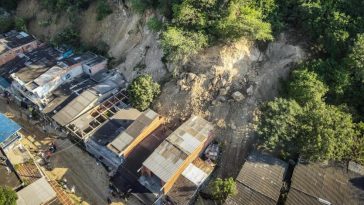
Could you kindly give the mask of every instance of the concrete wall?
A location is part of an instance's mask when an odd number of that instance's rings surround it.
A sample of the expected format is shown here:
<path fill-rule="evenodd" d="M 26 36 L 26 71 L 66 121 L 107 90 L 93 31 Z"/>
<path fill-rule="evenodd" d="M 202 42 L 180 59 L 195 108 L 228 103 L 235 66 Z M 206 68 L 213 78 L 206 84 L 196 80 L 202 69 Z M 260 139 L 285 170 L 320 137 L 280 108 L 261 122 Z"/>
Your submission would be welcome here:
<path fill-rule="evenodd" d="M 96 158 L 102 162 L 105 166 L 109 167 L 110 170 L 115 170 L 121 165 L 124 160 L 124 159 L 120 157 L 111 151 L 105 146 L 100 145 L 91 139 L 88 139 L 85 143 L 86 150 Z"/>

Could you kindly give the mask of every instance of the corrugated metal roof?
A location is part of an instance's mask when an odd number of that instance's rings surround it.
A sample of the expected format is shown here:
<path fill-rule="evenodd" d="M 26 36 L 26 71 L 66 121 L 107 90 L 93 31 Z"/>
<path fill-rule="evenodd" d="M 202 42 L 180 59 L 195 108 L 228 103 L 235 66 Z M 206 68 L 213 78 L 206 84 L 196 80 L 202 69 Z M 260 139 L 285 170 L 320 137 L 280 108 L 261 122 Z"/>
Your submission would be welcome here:
<path fill-rule="evenodd" d="M 213 127 L 209 122 L 202 118 L 197 116 L 192 116 L 191 118 L 184 123 L 174 132 L 167 138 L 167 140 L 176 146 L 188 155 L 189 155 L 198 147 L 209 137 L 210 133 L 213 129 Z"/>
<path fill-rule="evenodd" d="M 112 145 L 112 151 L 117 153 L 118 154 L 122 152 L 127 146 L 145 130 L 155 119 L 161 117 L 157 113 L 150 109 L 149 109 L 145 111 L 140 115 L 138 117 L 133 123 L 110 143 L 108 147 Z"/>
<path fill-rule="evenodd" d="M 178 169 L 185 159 L 192 153 L 208 138 L 213 127 L 209 122 L 200 117 L 196 116 L 192 116 L 192 117 L 175 130 L 172 134 L 168 136 L 166 140 L 161 144 L 143 164 L 146 167 L 150 170 L 161 179 L 165 182 L 169 180 Z"/>
<path fill-rule="evenodd" d="M 10 137 L 15 134 L 15 133 L 21 129 L 21 127 L 16 123 L 10 119 L 8 118 L 4 115 L 0 113 L 0 143 L 4 142 L 5 141 Z"/>
<path fill-rule="evenodd" d="M 268 197 L 267 197 L 260 193 L 255 191 L 240 183 L 237 183 L 237 186 L 238 194 L 233 197 L 228 197 L 224 204 L 227 205 L 275 205 L 278 203 Z"/>
<path fill-rule="evenodd" d="M 55 114 L 52 118 L 58 123 L 63 126 L 69 124 L 73 119 L 74 121 L 75 117 L 83 113 L 84 110 L 89 106 L 95 102 L 96 102 L 99 96 L 92 92 L 88 90 L 86 90 L 80 95 L 74 99 L 67 105 L 61 110 Z"/>
<path fill-rule="evenodd" d="M 257 152 L 253 152 L 248 158 L 244 164 L 237 178 L 237 184 L 242 184 L 241 189 L 238 189 L 238 195 L 228 198 L 235 198 L 229 201 L 236 201 L 247 200 L 245 199 L 241 199 L 239 198 L 249 197 L 250 199 L 259 198 L 265 198 L 266 204 L 270 204 L 270 201 L 275 201 L 274 205 L 278 201 L 283 183 L 283 179 L 286 171 L 288 167 L 287 163 L 274 157 Z M 253 201 L 246 204 L 255 204 Z M 256 193 L 250 193 L 252 192 L 258 192 Z"/>
<path fill-rule="evenodd" d="M 38 205 L 47 203 L 56 198 L 56 193 L 52 188 L 45 178 L 42 178 L 34 182 L 16 193 L 18 196 L 17 205 Z"/>
<path fill-rule="evenodd" d="M 192 182 L 197 186 L 201 185 L 203 182 L 208 176 L 208 174 L 204 172 L 204 171 L 197 167 L 192 163 L 190 163 L 188 167 L 182 172 L 182 175 Z"/>
<path fill-rule="evenodd" d="M 342 205 L 346 204 L 355 205 L 364 204 L 364 176 L 356 174 L 347 170 L 345 165 L 344 167 L 314 164 L 299 164 L 295 167 L 291 182 L 291 188 L 287 198 L 287 204 L 296 204 L 297 201 L 312 201 L 319 200 L 328 202 L 332 204 Z M 297 193 L 293 190 L 299 191 Z"/>
<path fill-rule="evenodd" d="M 187 155 L 172 144 L 167 141 L 163 141 L 151 155 L 143 162 L 143 166 L 145 166 L 163 181 L 166 182 L 169 180 L 182 164 L 187 157 Z"/>

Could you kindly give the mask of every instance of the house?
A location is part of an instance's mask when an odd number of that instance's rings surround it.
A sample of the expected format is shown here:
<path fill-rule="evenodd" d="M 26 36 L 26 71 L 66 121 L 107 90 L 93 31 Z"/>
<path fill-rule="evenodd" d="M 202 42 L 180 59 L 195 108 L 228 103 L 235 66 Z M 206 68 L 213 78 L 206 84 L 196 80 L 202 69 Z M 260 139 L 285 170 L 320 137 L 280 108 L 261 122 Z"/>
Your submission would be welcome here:
<path fill-rule="evenodd" d="M 22 96 L 26 97 L 31 101 L 37 104 L 41 103 L 38 96 L 37 91 L 39 91 L 43 88 L 37 84 L 37 81 L 42 79 L 42 74 L 46 73 L 50 68 L 56 65 L 57 57 L 62 53 L 49 46 L 42 46 L 30 52 L 25 54 L 20 58 L 14 59 L 14 62 L 9 62 L 6 66 L 8 74 L 9 73 L 12 80 L 12 88 L 13 94 L 22 98 Z M 11 66 L 15 65 L 16 67 Z M 34 80 L 39 79 L 36 81 Z"/>
<path fill-rule="evenodd" d="M 305 164 L 299 163 L 296 165 L 291 180 L 291 186 L 285 204 L 290 205 L 342 205 L 346 204 L 355 205 L 364 205 L 364 168 L 357 164 L 351 162 L 348 166 L 341 164 L 334 164 L 322 165 L 314 163 Z"/>
<path fill-rule="evenodd" d="M 0 148 L 4 149 L 5 150 L 12 147 L 13 144 L 21 138 L 18 132 L 21 128 L 19 125 L 4 115 L 0 113 Z"/>
<path fill-rule="evenodd" d="M 288 167 L 288 164 L 285 162 L 272 156 L 264 154 L 255 151 L 249 155 L 241 170 L 236 179 L 236 184 L 238 192 L 235 196 L 229 196 L 225 202 L 225 205 L 239 205 L 243 204 L 252 205 L 273 205 L 277 204 L 279 198 L 281 193 L 281 189 L 283 185 L 283 180 Z"/>
<path fill-rule="evenodd" d="M 140 170 L 142 175 L 138 181 L 156 195 L 164 195 L 169 192 L 177 180 L 186 169 L 204 150 L 211 141 L 213 136 L 212 133 L 213 127 L 209 122 L 198 116 L 193 116 L 175 130 L 172 134 L 168 136 L 144 162 Z"/>
<path fill-rule="evenodd" d="M 200 187 L 213 171 L 214 167 L 205 161 L 198 157 L 192 162 L 188 166 L 182 173 L 178 178 L 172 188 L 167 194 L 165 198 L 165 201 L 172 205 L 183 205 L 190 204 Z"/>
<path fill-rule="evenodd" d="M 47 97 L 47 103 L 43 109 L 40 111 L 43 113 L 50 116 L 51 117 L 62 109 L 69 103 L 78 96 L 82 94 L 86 90 L 91 88 L 97 84 L 97 82 L 88 77 L 85 73 L 69 82 L 64 83 L 52 92 L 50 96 Z"/>
<path fill-rule="evenodd" d="M 85 72 L 89 75 L 91 75 L 97 72 L 101 71 L 106 68 L 106 64 L 107 60 L 95 54 L 91 53 L 83 53 L 85 54 L 76 55 L 60 60 L 59 56 L 54 60 L 58 61 L 51 67 L 34 65 L 36 66 L 28 66 L 21 69 L 15 73 L 11 74 L 11 76 L 14 80 L 16 85 L 18 85 L 14 87 L 19 87 L 24 88 L 20 90 L 25 91 L 24 95 L 31 101 L 42 109 L 48 102 L 48 97 L 51 96 L 52 92 L 64 83 L 72 81 L 75 78 L 81 76 Z M 83 68 L 88 65 L 87 70 Z M 88 66 L 92 61 L 94 63 Z"/>
<path fill-rule="evenodd" d="M 81 139 L 84 139 L 83 135 L 88 134 L 85 129 L 90 126 L 84 121 L 80 120 L 79 127 L 74 122 L 71 126 L 70 123 L 78 118 L 82 115 L 89 111 L 99 116 L 100 112 L 97 110 L 102 110 L 101 113 L 105 112 L 112 108 L 115 109 L 109 112 L 113 113 L 117 112 L 118 106 L 127 107 L 127 105 L 121 101 L 127 102 L 127 99 L 124 93 L 125 90 L 118 91 L 121 87 L 125 86 L 126 81 L 124 80 L 122 75 L 118 73 L 114 73 L 113 75 L 104 81 L 84 91 L 78 96 L 71 101 L 54 115 L 52 118 L 61 126 L 67 126 L 75 135 Z M 99 106 L 96 109 L 95 106 Z M 92 110 L 90 109 L 95 108 Z"/>
<path fill-rule="evenodd" d="M 25 52 L 28 52 L 38 47 L 38 43 L 36 39 L 32 36 L 24 32 L 18 32 L 13 30 L 13 31 L 8 32 L 1 35 L 0 36 L 0 66 L 14 59 L 16 56 Z"/>
<path fill-rule="evenodd" d="M 164 123 L 164 118 L 152 110 L 148 109 L 138 116 L 127 129 L 123 131 L 111 142 L 106 146 L 116 154 L 121 157 L 126 158 L 135 147 L 137 145 L 149 135 L 162 124 Z"/>
<path fill-rule="evenodd" d="M 52 204 L 52 202 L 56 203 L 57 199 L 57 197 L 56 193 L 48 182 L 44 177 L 42 177 L 24 188 L 17 192 L 18 197 L 17 201 L 17 205 L 35 205 L 48 204 Z"/>

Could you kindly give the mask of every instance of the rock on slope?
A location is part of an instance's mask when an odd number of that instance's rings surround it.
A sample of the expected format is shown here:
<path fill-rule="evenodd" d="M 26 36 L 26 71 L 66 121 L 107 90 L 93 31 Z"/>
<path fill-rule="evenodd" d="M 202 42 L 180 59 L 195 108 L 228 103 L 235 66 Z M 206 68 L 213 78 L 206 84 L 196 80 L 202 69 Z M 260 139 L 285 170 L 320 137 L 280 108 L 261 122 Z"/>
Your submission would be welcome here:
<path fill-rule="evenodd" d="M 185 119 L 192 114 L 197 114 L 202 116 L 217 125 L 217 135 L 219 140 L 223 142 L 225 149 L 222 157 L 221 166 L 225 169 L 219 169 L 218 173 L 224 177 L 229 176 L 234 176 L 240 168 L 244 155 L 251 146 L 247 142 L 251 135 L 253 130 L 254 113 L 259 103 L 273 98 L 277 95 L 280 79 L 287 77 L 291 68 L 305 57 L 304 51 L 297 45 L 293 45 L 289 43 L 286 36 L 282 34 L 275 42 L 269 43 L 268 47 L 265 52 L 261 52 L 254 46 L 250 43 L 244 40 L 230 45 L 212 47 L 191 60 L 189 64 L 185 66 L 185 73 L 181 74 L 178 78 L 167 83 L 164 87 L 161 95 L 155 104 L 155 109 L 160 113 L 169 117 L 170 122 L 175 122 L 178 124 L 179 119 Z"/>
<path fill-rule="evenodd" d="M 29 19 L 29 29 L 32 34 L 43 40 L 48 40 L 64 29 L 72 24 L 70 20 L 74 21 L 80 31 L 80 36 L 82 41 L 87 44 L 95 46 L 99 43 L 106 43 L 110 48 L 108 52 L 110 56 L 114 58 L 117 64 L 117 68 L 121 70 L 128 79 L 132 79 L 139 73 L 151 73 L 155 80 L 160 80 L 166 73 L 165 65 L 162 61 L 163 52 L 160 47 L 157 39 L 158 35 L 149 30 L 146 25 L 147 20 L 153 15 L 150 12 L 142 16 L 130 11 L 122 4 L 112 3 L 113 13 L 101 21 L 96 21 L 96 2 L 91 4 L 88 9 L 80 13 L 80 17 L 69 17 L 66 12 L 59 14 L 50 13 L 41 7 L 38 0 L 22 0 L 19 4 L 16 15 Z"/>

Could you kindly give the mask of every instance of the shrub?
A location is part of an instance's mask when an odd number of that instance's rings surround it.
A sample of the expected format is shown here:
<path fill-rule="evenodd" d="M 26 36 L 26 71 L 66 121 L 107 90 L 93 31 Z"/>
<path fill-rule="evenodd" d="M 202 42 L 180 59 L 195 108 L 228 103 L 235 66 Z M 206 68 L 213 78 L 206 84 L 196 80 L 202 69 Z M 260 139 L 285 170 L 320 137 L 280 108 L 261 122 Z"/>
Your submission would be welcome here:
<path fill-rule="evenodd" d="M 162 29 L 163 25 L 163 23 L 155 17 L 153 17 L 149 19 L 147 23 L 148 28 L 153 31 L 156 32 L 160 31 Z"/>
<path fill-rule="evenodd" d="M 97 6 L 97 20 L 99 21 L 103 19 L 107 16 L 111 14 L 113 12 L 110 6 L 106 1 L 107 0 L 99 0 Z"/>
<path fill-rule="evenodd" d="M 237 194 L 236 183 L 231 177 L 226 179 L 217 178 L 212 184 L 212 194 L 214 199 L 217 200 L 222 201 L 228 197 L 229 196 Z"/>
<path fill-rule="evenodd" d="M 14 26 L 16 30 L 21 31 L 27 31 L 26 21 L 24 19 L 20 17 L 16 17 L 14 21 Z"/>

